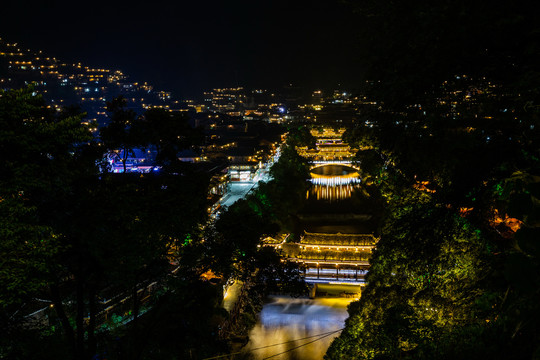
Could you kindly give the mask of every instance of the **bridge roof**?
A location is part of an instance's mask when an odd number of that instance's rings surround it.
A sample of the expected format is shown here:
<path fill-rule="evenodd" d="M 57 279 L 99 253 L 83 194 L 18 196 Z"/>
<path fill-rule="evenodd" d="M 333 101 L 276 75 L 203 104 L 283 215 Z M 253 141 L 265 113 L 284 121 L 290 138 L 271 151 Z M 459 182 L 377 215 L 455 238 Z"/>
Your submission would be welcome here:
<path fill-rule="evenodd" d="M 359 246 L 374 245 L 380 240 L 372 234 L 348 234 L 334 233 L 336 234 L 328 233 L 312 233 L 305 231 L 301 239 L 300 243 L 303 244 L 328 245 L 355 245 Z"/>

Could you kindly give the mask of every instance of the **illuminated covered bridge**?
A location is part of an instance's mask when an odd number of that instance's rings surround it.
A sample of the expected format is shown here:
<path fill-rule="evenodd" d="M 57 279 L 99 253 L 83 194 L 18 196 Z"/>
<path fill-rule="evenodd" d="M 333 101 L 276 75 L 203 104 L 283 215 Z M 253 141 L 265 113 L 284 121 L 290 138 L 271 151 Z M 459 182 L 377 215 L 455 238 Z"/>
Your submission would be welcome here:
<path fill-rule="evenodd" d="M 289 260 L 305 265 L 305 276 L 307 281 L 312 280 L 333 280 L 363 282 L 364 276 L 367 272 L 372 251 L 375 247 L 379 239 L 372 234 L 367 234 L 315 233 L 305 232 L 299 243 L 294 244 L 295 249 L 291 243 L 288 250 L 283 249 L 289 253 Z"/>

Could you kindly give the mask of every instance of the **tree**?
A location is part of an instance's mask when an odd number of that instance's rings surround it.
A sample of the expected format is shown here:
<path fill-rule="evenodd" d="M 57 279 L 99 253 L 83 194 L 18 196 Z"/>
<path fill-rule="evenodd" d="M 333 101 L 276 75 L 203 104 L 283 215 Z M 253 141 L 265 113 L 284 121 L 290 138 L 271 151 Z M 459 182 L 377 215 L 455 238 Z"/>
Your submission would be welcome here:
<path fill-rule="evenodd" d="M 51 110 L 47 109 L 41 96 L 36 95 L 32 87 L 23 89 L 0 92 L 0 148 L 1 152 L 0 171 L 0 201 L 2 230 L 0 231 L 2 252 L 4 259 L 0 272 L 2 319 L 7 328 L 21 326 L 21 317 L 25 312 L 24 305 L 29 302 L 36 296 L 43 296 L 47 285 L 54 279 L 57 263 L 65 248 L 61 241 L 62 235 L 55 226 L 54 217 L 50 210 L 55 209 L 59 200 L 69 194 L 71 185 L 81 174 L 86 173 L 86 149 L 91 137 L 88 127 L 81 123 L 82 114 L 73 112 L 57 114 Z"/>
<path fill-rule="evenodd" d="M 287 138 L 287 143 L 294 148 L 298 146 L 306 146 L 312 149 L 315 145 L 315 139 L 311 133 L 309 126 L 298 126 L 289 128 L 289 132 Z"/>
<path fill-rule="evenodd" d="M 127 100 L 121 96 L 119 96 L 107 103 L 107 111 L 112 114 L 109 123 L 100 129 L 100 137 L 107 148 L 111 151 L 120 150 L 120 157 L 123 164 L 124 174 L 127 170 L 126 166 L 127 158 L 133 154 L 133 148 L 143 144 L 141 126 L 141 120 L 133 110 L 127 108 Z"/>
<path fill-rule="evenodd" d="M 161 109 L 149 109 L 144 114 L 142 126 L 140 131 L 144 132 L 140 137 L 145 139 L 145 143 L 156 146 L 157 150 L 157 163 L 163 165 L 169 165 L 178 161 L 177 153 L 182 150 L 201 143 L 203 139 L 203 133 L 198 129 L 193 129 L 190 125 L 186 116 L 180 113 L 174 113 Z"/>
<path fill-rule="evenodd" d="M 101 322 L 98 315 L 103 306 L 98 300 L 112 294 L 130 299 L 133 319 L 129 328 L 130 358 L 134 358 L 141 339 L 138 322 L 141 300 L 149 283 L 161 279 L 168 273 L 170 260 L 177 255 L 178 249 L 189 237 L 198 241 L 201 225 L 207 218 L 206 205 L 207 177 L 195 174 L 174 175 L 167 172 L 145 175 L 100 173 L 97 165 L 103 157 L 102 147 L 94 142 L 79 110 L 71 108 L 58 112 L 47 109 L 42 99 L 29 89 L 0 92 L 0 147 L 2 151 L 0 165 L 0 247 L 3 257 L 0 267 L 0 319 L 2 323 L 1 357 L 25 353 L 29 357 L 36 357 L 36 352 L 46 348 L 39 345 L 28 347 L 28 337 L 32 335 L 41 344 L 57 344 L 58 351 L 50 352 L 50 356 L 70 356 L 75 359 L 92 358 L 103 344 L 99 343 L 98 332 Z M 35 305 L 35 298 L 51 300 L 50 327 L 36 326 L 32 329 L 26 329 L 22 320 L 30 305 Z M 124 149 L 132 142 L 121 135 L 134 130 L 132 124 L 125 122 L 123 130 L 116 123 L 105 131 L 120 130 L 117 134 Z M 121 102 L 115 116 L 125 120 L 129 117 Z M 118 140 L 111 136 L 109 145 Z M 47 359 L 48 352 L 39 355 Z"/>
<path fill-rule="evenodd" d="M 359 303 L 350 308 L 351 315 L 343 335 L 331 347 L 327 356 L 332 359 L 357 357 L 370 358 L 437 358 L 445 356 L 452 346 L 464 350 L 469 339 L 457 340 L 456 333 L 484 325 L 479 315 L 478 298 L 487 293 L 485 281 L 490 275 L 492 256 L 486 249 L 486 239 L 466 220 L 458 216 L 450 209 L 436 205 L 431 198 L 412 194 L 407 198 L 400 200 L 390 212 L 372 260 L 372 266 L 367 278 L 368 284 Z"/>
<path fill-rule="evenodd" d="M 33 92 L 33 88 L 29 87 L 25 89 L 0 92 L 0 148 L 1 152 L 0 169 L 0 202 L 2 209 L 2 242 L 6 254 L 10 254 L 14 258 L 6 258 L 2 272 L 7 278 L 6 284 L 11 290 L 2 291 L 2 296 L 7 296 L 4 305 L 26 301 L 36 288 L 40 287 L 46 273 L 45 269 L 58 249 L 57 235 L 46 221 L 44 210 L 54 202 L 56 196 L 65 192 L 65 187 L 75 175 L 73 168 L 78 162 L 83 146 L 79 144 L 90 139 L 91 135 L 87 128 L 81 124 L 81 116 L 57 116 L 45 107 L 44 100 Z M 37 275 L 42 279 L 36 283 L 24 275 L 33 277 Z M 34 266 L 41 271 L 30 271 Z M 20 297 L 24 292 L 28 295 Z"/>

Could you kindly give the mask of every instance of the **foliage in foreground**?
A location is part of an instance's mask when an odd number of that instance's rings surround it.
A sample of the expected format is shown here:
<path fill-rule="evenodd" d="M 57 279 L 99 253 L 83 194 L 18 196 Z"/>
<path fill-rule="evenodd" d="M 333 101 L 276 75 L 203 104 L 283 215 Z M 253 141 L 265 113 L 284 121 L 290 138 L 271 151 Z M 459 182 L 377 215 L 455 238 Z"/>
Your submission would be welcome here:
<path fill-rule="evenodd" d="M 502 2 L 488 6 L 479 1 L 460 2 L 448 1 L 433 2 L 415 1 L 400 4 L 374 1 L 357 3 L 364 33 L 362 40 L 374 57 L 366 57 L 369 76 L 380 81 L 372 84 L 368 92 L 378 107 L 363 107 L 361 116 L 366 125 L 350 129 L 345 136 L 350 142 L 365 147 L 358 155 L 367 187 L 386 201 L 380 241 L 374 254 L 366 288 L 360 300 L 350 305 L 346 328 L 329 349 L 326 359 L 540 359 L 540 246 L 540 192 L 539 113 L 533 105 L 538 97 L 539 52 L 537 47 L 538 15 L 530 2 Z"/>
<path fill-rule="evenodd" d="M 2 357 L 23 358 L 49 357 L 82 359 L 94 357 L 104 335 L 103 317 L 120 314 L 131 320 L 127 337 L 139 339 L 137 321 L 141 308 L 141 300 L 150 284 L 163 278 L 169 272 L 169 257 L 186 237 L 198 233 L 198 225 L 206 219 L 206 179 L 184 168 L 181 176 L 165 170 L 160 174 L 108 174 L 102 163 L 105 152 L 116 150 L 98 145 L 83 121 L 84 114 L 71 107 L 58 112 L 47 108 L 42 98 L 29 88 L 0 92 L 0 230 L 0 249 L 3 257 L 0 266 L 0 353 Z M 128 144 L 123 136 L 117 134 L 117 144 Z M 28 346 L 28 336 L 35 337 L 36 346 Z M 111 313 L 103 314 L 104 305 L 115 308 Z M 116 117 L 126 115 L 117 109 Z M 57 344 L 53 350 L 45 344 Z M 32 318 L 26 316 L 37 311 Z"/>

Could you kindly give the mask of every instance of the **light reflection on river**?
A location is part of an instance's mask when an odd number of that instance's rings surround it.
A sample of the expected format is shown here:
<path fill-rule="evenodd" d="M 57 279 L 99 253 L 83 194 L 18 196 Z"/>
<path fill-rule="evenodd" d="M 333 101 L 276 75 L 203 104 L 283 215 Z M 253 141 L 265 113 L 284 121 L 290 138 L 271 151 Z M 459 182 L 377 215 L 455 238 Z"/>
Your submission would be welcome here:
<path fill-rule="evenodd" d="M 318 200 L 334 201 L 347 199 L 351 197 L 354 190 L 360 187 L 358 184 L 354 184 L 340 185 L 335 186 L 315 184 L 310 187 L 306 197 Z"/>
<path fill-rule="evenodd" d="M 245 349 L 252 355 L 242 358 L 260 360 L 285 352 L 281 355 L 272 357 L 272 359 L 281 360 L 305 359 L 314 360 L 322 359 L 333 339 L 338 336 L 339 332 L 334 333 L 320 340 L 316 341 L 320 336 L 312 336 L 330 332 L 343 328 L 345 319 L 349 316 L 346 309 L 352 299 L 338 298 L 312 299 L 295 299 L 284 296 L 273 296 L 267 304 L 265 304 L 260 314 L 260 320 L 251 331 L 249 335 L 250 340 Z M 315 341 L 310 344 L 288 352 L 286 351 L 312 341 Z M 255 349 L 275 344 L 283 344 L 258 350 Z M 297 341 L 291 340 L 304 339 Z"/>
<path fill-rule="evenodd" d="M 358 170 L 350 166 L 342 165 L 326 165 L 313 168 L 311 171 L 311 179 L 312 185 L 307 194 L 307 199 L 317 200 L 325 202 L 332 202 L 351 198 L 353 191 L 359 187 L 360 180 Z"/>

